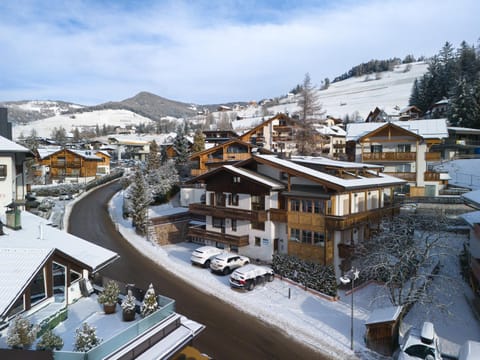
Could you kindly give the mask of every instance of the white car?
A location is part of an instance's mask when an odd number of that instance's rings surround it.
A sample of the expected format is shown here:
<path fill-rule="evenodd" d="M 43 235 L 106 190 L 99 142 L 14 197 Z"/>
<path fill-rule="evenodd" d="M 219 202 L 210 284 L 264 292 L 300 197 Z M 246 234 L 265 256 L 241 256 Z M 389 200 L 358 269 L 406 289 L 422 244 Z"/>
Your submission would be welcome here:
<path fill-rule="evenodd" d="M 210 264 L 210 268 L 212 272 L 224 274 L 224 275 L 228 274 L 236 269 L 249 263 L 250 259 L 247 257 L 232 253 L 223 253 L 218 255 L 213 258 Z"/>
<path fill-rule="evenodd" d="M 191 263 L 194 265 L 199 265 L 208 268 L 210 265 L 211 260 L 216 256 L 224 252 L 224 250 L 211 246 L 203 246 L 201 247 L 196 249 L 192 252 L 191 259 Z"/>
<path fill-rule="evenodd" d="M 231 275 L 229 280 L 231 288 L 246 289 L 249 291 L 253 290 L 256 285 L 265 283 L 266 281 L 270 282 L 274 280 L 274 273 L 272 269 L 266 266 L 261 266 L 253 264 L 248 264 L 235 270 Z"/>
<path fill-rule="evenodd" d="M 434 360 L 442 360 L 439 338 L 435 332 L 433 324 L 430 322 L 424 322 L 421 331 L 416 328 L 410 328 L 405 335 L 402 343 L 400 347 L 400 352 L 398 358 L 400 360 L 413 360 L 417 359 Z"/>

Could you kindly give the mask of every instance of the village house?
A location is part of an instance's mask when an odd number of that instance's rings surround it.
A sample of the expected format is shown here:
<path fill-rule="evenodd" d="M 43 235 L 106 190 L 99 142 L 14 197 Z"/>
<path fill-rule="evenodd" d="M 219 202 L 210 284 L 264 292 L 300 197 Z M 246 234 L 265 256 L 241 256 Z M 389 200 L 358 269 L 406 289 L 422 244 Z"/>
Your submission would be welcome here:
<path fill-rule="evenodd" d="M 94 179 L 98 176 L 106 175 L 110 173 L 110 153 L 100 150 L 81 150 L 58 147 L 50 147 L 48 148 L 37 148 L 36 161 L 34 167 L 36 176 L 44 177 L 44 183 L 73 182 L 87 182 Z"/>
<path fill-rule="evenodd" d="M 195 216 L 205 216 L 205 223 L 194 222 L 190 227 L 188 234 L 191 241 L 215 246 L 270 263 L 274 253 L 289 254 L 320 263 L 334 265 L 338 275 L 350 266 L 349 258 L 354 245 L 369 236 L 371 229 L 375 228 L 383 215 L 391 215 L 395 210 L 391 200 L 396 187 L 403 185 L 405 181 L 382 173 L 382 167 L 377 165 L 345 162 L 316 157 L 292 157 L 288 159 L 270 155 L 253 154 L 250 159 L 231 165 L 225 165 L 192 179 L 190 183 L 203 184 L 205 192 L 204 202 L 190 204 L 189 209 Z"/>
<path fill-rule="evenodd" d="M 441 161 L 441 153 L 435 150 L 435 146 L 441 144 L 448 136 L 446 119 L 432 119 L 430 120 L 419 120 L 388 122 L 362 123 L 351 123 L 347 125 L 347 157 L 349 161 L 353 161 L 379 165 L 383 167 L 386 174 L 401 178 L 408 182 L 401 192 L 412 196 L 437 196 L 448 186 L 449 174 L 436 172 L 431 165 Z"/>

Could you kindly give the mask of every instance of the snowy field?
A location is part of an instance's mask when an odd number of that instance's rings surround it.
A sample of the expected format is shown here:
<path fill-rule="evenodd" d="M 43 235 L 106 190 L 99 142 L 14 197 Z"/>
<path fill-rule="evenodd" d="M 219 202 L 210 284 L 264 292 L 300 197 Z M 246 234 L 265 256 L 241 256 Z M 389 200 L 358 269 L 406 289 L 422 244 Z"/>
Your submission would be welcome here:
<path fill-rule="evenodd" d="M 229 289 L 228 278 L 211 274 L 209 270 L 192 266 L 189 260 L 191 253 L 198 245 L 186 242 L 162 247 L 152 244 L 136 234 L 129 220 L 122 219 L 121 212 L 122 196 L 119 192 L 112 200 L 109 206 L 112 217 L 123 236 L 145 255 L 182 278 L 208 295 L 217 296 L 242 310 L 283 329 L 290 335 L 315 348 L 338 359 L 354 358 L 367 359 L 382 358 L 367 349 L 364 342 L 365 322 L 374 308 L 390 306 L 381 286 L 371 285 L 355 291 L 354 333 L 355 355 L 350 351 L 350 296 L 346 296 L 343 290 L 339 292 L 340 300 L 335 302 L 329 301 L 305 291 L 301 288 L 279 279 L 256 288 L 250 292 L 245 292 Z M 469 287 L 461 280 L 457 256 L 466 237 L 462 235 L 449 234 L 449 240 L 452 250 L 449 256 L 443 259 L 441 273 L 453 278 L 453 282 L 448 283 L 443 294 L 432 293 L 431 296 L 441 297 L 444 302 L 448 304 L 448 311 L 440 311 L 432 308 L 426 309 L 416 306 L 406 317 L 401 330 L 402 334 L 410 325 L 419 326 L 426 320 L 434 322 L 437 331 L 442 339 L 443 351 L 455 355 L 460 345 L 467 339 L 480 341 L 480 327 L 478 321 L 473 315 L 467 300 L 473 297 Z M 171 205 L 164 205 L 163 211 L 171 211 Z M 163 207 L 157 207 L 154 212 L 161 213 Z"/>

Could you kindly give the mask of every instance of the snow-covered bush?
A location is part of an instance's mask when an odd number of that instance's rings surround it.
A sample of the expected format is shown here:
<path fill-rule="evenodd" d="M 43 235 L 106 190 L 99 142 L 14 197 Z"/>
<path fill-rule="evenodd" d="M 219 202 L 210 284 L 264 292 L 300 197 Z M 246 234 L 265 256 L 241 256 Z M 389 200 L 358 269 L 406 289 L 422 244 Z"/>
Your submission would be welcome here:
<path fill-rule="evenodd" d="M 326 266 L 316 263 L 303 260 L 293 256 L 281 254 L 275 254 L 273 257 L 272 268 L 276 274 L 292 280 L 305 286 L 330 296 L 336 296 L 337 292 L 337 284 L 334 269 L 331 265 Z"/>
<path fill-rule="evenodd" d="M 83 323 L 81 328 L 75 330 L 76 335 L 75 336 L 75 343 L 74 350 L 80 352 L 86 352 L 98 345 L 102 342 L 101 338 L 97 337 L 96 332 L 96 328 L 92 326 L 91 327 L 87 322 Z"/>
<path fill-rule="evenodd" d="M 17 316 L 10 325 L 8 329 L 7 341 L 7 345 L 13 348 L 30 348 L 30 347 L 36 339 L 39 328 L 37 325 L 32 325 L 29 320 L 21 316 Z"/>
<path fill-rule="evenodd" d="M 135 309 L 136 303 L 136 299 L 133 295 L 131 290 L 128 290 L 127 294 L 124 298 L 121 304 L 122 309 L 125 311 L 134 311 Z"/>
<path fill-rule="evenodd" d="M 159 305 L 158 304 L 153 286 L 153 284 L 150 284 L 148 289 L 143 300 L 141 308 L 141 314 L 144 318 L 145 317 L 151 314 L 157 310 Z"/>
<path fill-rule="evenodd" d="M 98 297 L 98 299 L 99 303 L 103 304 L 112 305 L 117 303 L 119 294 L 120 292 L 118 285 L 115 281 L 111 280 L 106 284 L 106 285 L 103 291 Z"/>
<path fill-rule="evenodd" d="M 43 335 L 38 343 L 37 342 L 36 349 L 39 350 L 60 350 L 62 349 L 64 344 L 62 339 L 59 335 L 54 334 L 52 330 L 47 330 Z"/>

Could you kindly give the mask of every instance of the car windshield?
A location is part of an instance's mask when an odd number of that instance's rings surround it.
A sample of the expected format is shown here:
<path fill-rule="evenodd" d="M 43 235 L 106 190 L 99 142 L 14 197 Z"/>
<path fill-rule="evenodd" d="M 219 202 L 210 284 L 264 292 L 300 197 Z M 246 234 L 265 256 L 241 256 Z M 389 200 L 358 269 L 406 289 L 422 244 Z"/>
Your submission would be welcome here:
<path fill-rule="evenodd" d="M 411 356 L 416 357 L 421 359 L 425 359 L 428 355 L 434 357 L 434 349 L 422 344 L 416 344 L 418 345 L 413 345 L 409 347 L 405 350 L 405 353 Z"/>

